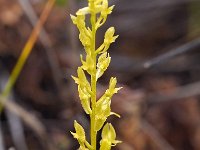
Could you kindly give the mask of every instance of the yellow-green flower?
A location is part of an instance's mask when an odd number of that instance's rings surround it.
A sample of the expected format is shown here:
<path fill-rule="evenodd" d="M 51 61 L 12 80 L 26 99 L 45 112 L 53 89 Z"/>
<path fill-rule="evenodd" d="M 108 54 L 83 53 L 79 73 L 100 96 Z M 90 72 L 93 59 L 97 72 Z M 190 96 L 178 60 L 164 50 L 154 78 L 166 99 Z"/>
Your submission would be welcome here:
<path fill-rule="evenodd" d="M 116 134 L 115 130 L 112 125 L 113 124 L 107 123 L 104 127 L 102 133 L 102 139 L 100 143 L 100 150 L 110 150 L 111 148 L 111 146 L 115 146 L 117 144 L 122 142 L 114 139 L 116 139 Z"/>
<path fill-rule="evenodd" d="M 74 125 L 76 133 L 71 132 L 74 137 L 78 140 L 80 146 L 78 150 L 96 150 L 96 140 L 97 133 L 103 126 L 102 137 L 100 144 L 100 150 L 110 150 L 111 146 L 115 146 L 119 141 L 115 140 L 116 136 L 115 130 L 111 124 L 107 124 L 103 127 L 108 117 L 111 115 L 117 115 L 115 116 L 120 117 L 119 115 L 111 111 L 111 100 L 113 95 L 118 92 L 122 88 L 116 88 L 117 79 L 112 76 L 110 80 L 109 87 L 97 102 L 96 96 L 97 94 L 97 87 L 96 87 L 98 79 L 102 76 L 107 69 L 111 61 L 111 57 L 107 51 L 111 43 L 115 42 L 115 41 L 118 36 L 119 35 L 115 36 L 115 31 L 114 27 L 108 28 L 105 34 L 103 42 L 96 50 L 96 33 L 98 29 L 104 24 L 106 20 L 108 15 L 113 11 L 114 6 L 109 7 L 108 0 L 88 0 L 88 6 L 80 9 L 76 12 L 76 16 L 70 15 L 73 22 L 77 27 L 79 31 L 79 39 L 85 50 L 85 55 L 80 55 L 81 62 L 81 66 L 77 70 L 78 77 L 72 76 L 78 86 L 78 91 L 81 104 L 86 114 L 90 115 L 91 123 L 90 135 L 91 141 L 90 143 L 87 141 L 83 127 L 75 121 Z M 90 17 L 90 25 L 87 25 L 86 20 L 87 19 L 86 15 Z M 90 76 L 90 83 L 86 76 L 86 74 Z"/>
<path fill-rule="evenodd" d="M 75 131 L 75 133 L 71 132 L 71 133 L 74 137 L 75 138 L 76 138 L 81 146 L 84 145 L 86 139 L 85 134 L 85 132 L 82 126 L 78 123 L 76 122 L 78 121 L 74 121 L 74 125 L 76 133 Z"/>
<path fill-rule="evenodd" d="M 88 82 L 84 72 L 81 67 L 78 67 L 77 74 L 78 72 L 78 78 L 72 76 L 72 77 L 78 85 L 78 89 L 79 95 L 81 102 L 83 108 L 87 114 L 91 114 L 92 111 L 90 107 L 90 102 L 91 92 L 91 88 L 89 82 Z"/>

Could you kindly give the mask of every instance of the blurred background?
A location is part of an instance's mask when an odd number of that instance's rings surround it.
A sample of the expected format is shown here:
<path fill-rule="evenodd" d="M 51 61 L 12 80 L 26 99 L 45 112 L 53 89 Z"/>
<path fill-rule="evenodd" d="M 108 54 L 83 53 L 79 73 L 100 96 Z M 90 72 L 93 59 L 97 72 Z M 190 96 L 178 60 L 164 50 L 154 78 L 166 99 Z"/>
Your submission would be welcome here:
<path fill-rule="evenodd" d="M 116 33 L 120 35 L 116 42 L 109 49 L 112 59 L 111 65 L 98 84 L 98 97 L 102 94 L 108 86 L 109 78 L 115 75 L 118 79 L 118 85 L 124 87 L 119 93 L 113 97 L 112 104 L 113 111 L 121 114 L 121 118 L 110 117 L 108 121 L 113 123 L 116 129 L 118 139 L 124 142 L 113 149 L 118 150 L 200 150 L 200 67 L 200 0 L 110 0 L 110 4 L 114 4 L 115 8 L 104 26 L 98 32 L 97 45 L 102 42 L 104 33 L 108 27 L 112 26 L 116 27 Z M 78 38 L 77 30 L 70 20 L 69 13 L 74 14 L 77 9 L 86 6 L 87 0 L 48 0 L 53 3 L 46 10 L 47 0 L 0 0 L 0 88 L 3 93 L 9 77 L 29 38 L 39 30 L 40 36 L 35 36 L 35 43 L 31 40 L 33 45 L 23 67 L 14 85 L 11 89 L 3 110 L 0 115 L 0 150 L 74 150 L 78 148 L 77 141 L 71 136 L 69 131 L 73 131 L 73 121 L 78 120 L 84 127 L 89 135 L 89 119 L 81 108 L 77 92 L 77 87 L 70 75 L 76 75 L 76 69 L 80 64 L 79 55 L 84 52 Z M 43 23 L 37 26 L 41 14 L 46 14 L 42 19 Z M 1 104 L 5 100 L 1 97 Z M 33 27 L 38 29 L 33 31 Z"/>

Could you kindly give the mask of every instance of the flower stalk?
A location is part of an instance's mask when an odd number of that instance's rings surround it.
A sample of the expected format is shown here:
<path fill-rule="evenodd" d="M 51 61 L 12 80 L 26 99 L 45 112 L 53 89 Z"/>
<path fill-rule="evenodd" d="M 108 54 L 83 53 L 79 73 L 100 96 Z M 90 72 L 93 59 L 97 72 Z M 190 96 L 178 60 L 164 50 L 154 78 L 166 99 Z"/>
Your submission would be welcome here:
<path fill-rule="evenodd" d="M 97 141 L 96 137 L 99 130 L 103 127 L 102 134 L 102 139 L 100 142 L 100 150 L 110 150 L 112 145 L 114 147 L 117 143 L 121 142 L 116 140 L 115 141 L 116 135 L 115 131 L 113 127 L 110 123 L 105 123 L 108 117 L 113 114 L 119 117 L 119 115 L 111 111 L 111 99 L 114 94 L 118 92 L 122 88 L 116 88 L 116 84 L 117 82 L 116 78 L 111 77 L 109 87 L 98 101 L 96 96 L 97 90 L 97 84 L 98 78 L 100 78 L 109 66 L 111 59 L 107 51 L 111 43 L 115 42 L 115 41 L 118 36 L 114 36 L 115 31 L 114 27 L 110 27 L 106 32 L 104 37 L 104 41 L 99 48 L 96 49 L 96 33 L 99 27 L 100 27 L 106 22 L 107 16 L 111 13 L 114 6 L 108 7 L 108 0 L 88 0 L 88 6 L 78 10 L 76 13 L 76 16 L 70 15 L 73 22 L 77 27 L 79 31 L 79 38 L 81 42 L 84 47 L 86 54 L 85 61 L 81 54 L 81 58 L 82 66 L 78 67 L 77 71 L 78 77 L 72 77 L 78 85 L 79 97 L 83 108 L 86 114 L 90 115 L 91 124 L 90 131 L 90 143 L 86 140 L 84 128 L 76 121 L 74 123 L 75 133 L 71 132 L 74 137 L 78 140 L 80 146 L 78 150 L 96 150 Z M 85 21 L 86 15 L 90 15 L 90 27 L 86 25 Z M 90 84 L 88 81 L 85 72 L 90 76 Z"/>

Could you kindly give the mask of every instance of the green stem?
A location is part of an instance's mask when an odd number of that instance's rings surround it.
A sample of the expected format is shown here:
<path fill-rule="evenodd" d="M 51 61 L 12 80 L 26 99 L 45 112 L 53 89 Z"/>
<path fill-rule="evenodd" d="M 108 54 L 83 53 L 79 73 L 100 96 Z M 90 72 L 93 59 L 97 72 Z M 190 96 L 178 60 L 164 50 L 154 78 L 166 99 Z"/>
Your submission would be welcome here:
<path fill-rule="evenodd" d="M 86 141 L 85 140 L 85 144 L 89 150 L 93 150 L 92 146 Z"/>
<path fill-rule="evenodd" d="M 95 129 L 96 121 L 95 122 L 96 108 L 96 55 L 95 50 L 96 34 L 95 24 L 96 22 L 96 15 L 94 11 L 92 11 L 91 14 L 91 21 L 92 31 L 91 52 L 92 57 L 94 65 L 94 68 L 91 75 L 91 83 L 92 93 L 93 93 L 91 97 L 92 107 L 92 113 L 90 117 L 91 117 L 91 145 L 93 148 L 93 150 L 96 150 L 96 137 L 97 133 Z M 95 9 L 94 5 L 94 1 L 91 1 L 91 10 L 94 10 Z"/>

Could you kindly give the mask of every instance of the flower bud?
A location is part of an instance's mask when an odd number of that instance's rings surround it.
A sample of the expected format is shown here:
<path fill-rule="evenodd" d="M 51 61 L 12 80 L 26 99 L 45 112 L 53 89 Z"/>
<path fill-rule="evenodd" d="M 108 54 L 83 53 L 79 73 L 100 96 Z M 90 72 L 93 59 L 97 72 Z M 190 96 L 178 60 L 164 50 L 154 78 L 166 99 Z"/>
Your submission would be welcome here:
<path fill-rule="evenodd" d="M 104 40 L 104 44 L 107 45 L 112 43 L 115 42 L 115 41 L 118 36 L 114 36 L 115 31 L 114 27 L 110 27 L 109 30 L 108 28 L 105 34 Z"/>
<path fill-rule="evenodd" d="M 75 119 L 74 123 L 74 127 L 76 132 L 75 133 L 71 132 L 71 133 L 74 137 L 75 138 L 81 143 L 84 143 L 85 141 L 85 132 L 82 126 L 78 123 L 77 122 Z"/>
<path fill-rule="evenodd" d="M 116 139 L 116 133 L 114 128 L 111 123 L 107 123 L 104 127 L 102 131 L 102 139 L 100 143 L 100 150 L 110 150 L 111 148 L 111 146 L 115 146 L 117 144 L 121 142 L 121 141 L 114 140 Z"/>

